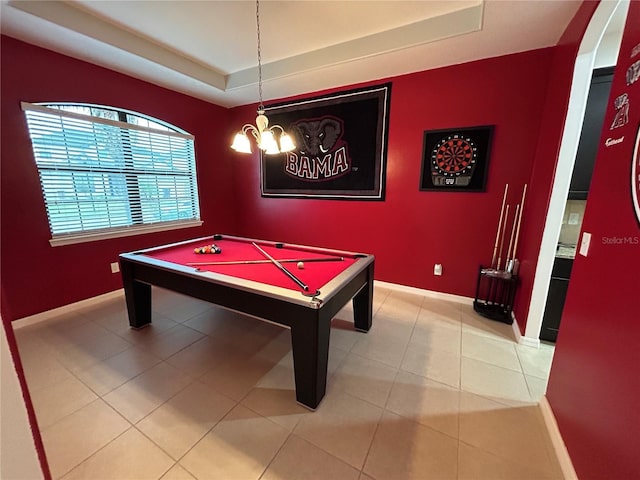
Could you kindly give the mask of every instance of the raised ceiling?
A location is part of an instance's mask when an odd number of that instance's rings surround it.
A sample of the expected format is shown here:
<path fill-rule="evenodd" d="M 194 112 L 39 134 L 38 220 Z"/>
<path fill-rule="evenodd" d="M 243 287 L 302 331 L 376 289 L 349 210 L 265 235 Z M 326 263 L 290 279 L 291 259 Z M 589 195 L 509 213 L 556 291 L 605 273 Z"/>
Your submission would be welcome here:
<path fill-rule="evenodd" d="M 260 4 L 261 49 L 265 100 L 284 97 L 502 55 L 555 45 L 581 3 L 573 0 L 541 1 L 537 0 L 361 1 L 290 1 L 262 0 Z M 252 1 L 67 1 L 1 0 L 1 26 L 3 34 L 227 107 L 257 102 L 256 4 Z"/>

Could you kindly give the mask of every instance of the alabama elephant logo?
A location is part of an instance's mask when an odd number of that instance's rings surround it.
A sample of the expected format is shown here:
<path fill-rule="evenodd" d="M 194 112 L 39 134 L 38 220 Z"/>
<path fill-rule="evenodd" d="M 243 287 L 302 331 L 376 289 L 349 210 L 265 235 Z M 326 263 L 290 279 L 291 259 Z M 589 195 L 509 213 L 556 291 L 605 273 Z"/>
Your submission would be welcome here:
<path fill-rule="evenodd" d="M 331 116 L 325 116 L 320 118 L 298 120 L 290 125 L 289 130 L 294 138 L 296 149 L 286 153 L 285 170 L 287 174 L 300 180 L 317 182 L 335 179 L 348 173 L 351 169 L 351 164 L 346 143 L 342 139 L 344 131 L 344 123 L 341 119 Z"/>

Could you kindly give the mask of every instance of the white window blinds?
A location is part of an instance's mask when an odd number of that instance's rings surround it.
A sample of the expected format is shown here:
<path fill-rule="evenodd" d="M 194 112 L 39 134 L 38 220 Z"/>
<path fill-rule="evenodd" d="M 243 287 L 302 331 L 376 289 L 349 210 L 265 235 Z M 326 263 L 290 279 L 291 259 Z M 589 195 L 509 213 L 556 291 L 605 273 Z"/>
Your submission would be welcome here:
<path fill-rule="evenodd" d="M 87 105 L 88 115 L 80 113 L 82 106 L 77 106 L 71 111 L 60 110 L 58 105 L 47 106 L 21 103 L 26 116 L 50 225 L 52 237 L 86 232 L 90 233 L 157 224 L 199 220 L 199 209 L 193 135 L 167 129 L 151 128 L 146 125 L 163 128 L 161 121 L 154 122 L 122 112 L 107 111 L 125 119 L 131 118 L 136 124 L 105 118 L 104 111 Z"/>

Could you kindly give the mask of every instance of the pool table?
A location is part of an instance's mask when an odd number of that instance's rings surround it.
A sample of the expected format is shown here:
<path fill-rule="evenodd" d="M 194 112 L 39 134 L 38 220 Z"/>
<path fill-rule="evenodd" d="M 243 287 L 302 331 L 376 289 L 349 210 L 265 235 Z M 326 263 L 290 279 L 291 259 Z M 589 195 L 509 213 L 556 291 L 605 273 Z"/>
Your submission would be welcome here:
<path fill-rule="evenodd" d="M 325 395 L 331 320 L 349 300 L 353 300 L 355 330 L 366 332 L 371 328 L 374 269 L 374 255 L 260 240 L 219 234 L 172 244 L 121 254 L 119 258 L 130 327 L 141 328 L 151 323 L 151 286 L 154 285 L 216 304 L 237 311 L 290 327 L 291 333 L 297 402 L 314 410 Z M 201 247 L 214 245 L 220 253 L 198 253 Z"/>

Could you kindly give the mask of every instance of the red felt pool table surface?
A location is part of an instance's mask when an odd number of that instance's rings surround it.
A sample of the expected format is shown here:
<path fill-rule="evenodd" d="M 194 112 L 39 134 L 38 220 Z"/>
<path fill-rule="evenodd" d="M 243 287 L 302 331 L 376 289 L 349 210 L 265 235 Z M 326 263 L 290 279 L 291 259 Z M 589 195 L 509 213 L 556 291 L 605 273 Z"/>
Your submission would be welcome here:
<path fill-rule="evenodd" d="M 292 279 L 271 262 L 253 245 L 251 240 L 232 238 L 213 239 L 213 237 L 203 238 L 144 252 L 144 255 L 160 260 L 186 266 L 191 263 L 243 261 L 269 261 L 261 264 L 193 265 L 201 271 L 208 271 L 302 292 L 302 288 Z M 345 252 L 285 244 L 280 249 L 275 242 L 255 241 L 259 246 L 272 257 L 279 261 L 293 259 L 314 259 L 343 258 L 336 261 L 316 261 L 304 262 L 304 269 L 298 269 L 296 263 L 285 262 L 280 264 L 309 287 L 309 292 L 315 292 L 354 263 L 357 258 Z M 193 250 L 197 247 L 203 247 L 214 243 L 222 252 L 218 254 L 198 254 Z"/>

